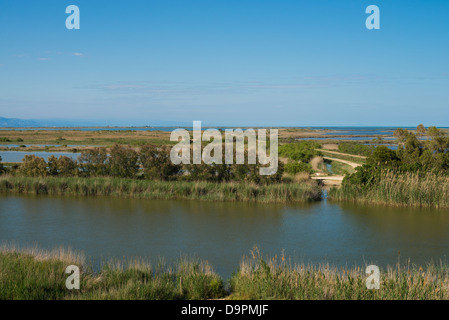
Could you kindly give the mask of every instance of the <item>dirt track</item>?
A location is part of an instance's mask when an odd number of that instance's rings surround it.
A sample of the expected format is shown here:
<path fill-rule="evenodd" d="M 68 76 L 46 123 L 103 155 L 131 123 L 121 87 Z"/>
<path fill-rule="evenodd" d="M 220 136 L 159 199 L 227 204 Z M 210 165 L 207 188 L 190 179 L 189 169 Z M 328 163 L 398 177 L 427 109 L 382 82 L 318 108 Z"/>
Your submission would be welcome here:
<path fill-rule="evenodd" d="M 338 155 L 352 157 L 357 158 L 364 159 L 368 158 L 365 156 L 355 155 L 344 153 L 333 151 L 322 149 L 314 149 L 317 151 L 329 153 Z"/>
<path fill-rule="evenodd" d="M 323 159 L 339 162 L 349 165 L 353 168 L 357 168 L 358 167 L 363 165 L 361 164 L 349 161 L 336 158 L 324 157 L 323 158 Z"/>

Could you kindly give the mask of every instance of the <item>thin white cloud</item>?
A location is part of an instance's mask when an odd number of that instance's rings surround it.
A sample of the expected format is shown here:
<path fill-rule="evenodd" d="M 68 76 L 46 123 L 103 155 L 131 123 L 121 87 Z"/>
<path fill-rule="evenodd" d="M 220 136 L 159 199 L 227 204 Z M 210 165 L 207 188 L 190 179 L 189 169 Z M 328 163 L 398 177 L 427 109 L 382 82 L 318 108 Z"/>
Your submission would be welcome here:
<path fill-rule="evenodd" d="M 84 56 L 84 54 L 82 53 L 76 52 L 72 54 L 75 56 Z"/>
<path fill-rule="evenodd" d="M 49 58 L 39 58 L 40 61 L 45 61 L 49 60 Z"/>

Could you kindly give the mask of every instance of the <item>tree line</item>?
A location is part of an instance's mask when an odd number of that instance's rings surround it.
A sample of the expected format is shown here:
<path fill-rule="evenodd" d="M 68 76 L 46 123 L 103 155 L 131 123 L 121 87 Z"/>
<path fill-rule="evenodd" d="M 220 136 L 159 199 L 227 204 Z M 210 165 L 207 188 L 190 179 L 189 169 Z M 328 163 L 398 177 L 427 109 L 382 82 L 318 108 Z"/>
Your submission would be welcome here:
<path fill-rule="evenodd" d="M 281 181 L 283 173 L 283 165 L 279 161 L 277 174 L 269 176 L 260 176 L 259 169 L 262 165 L 258 162 L 254 164 L 248 164 L 246 155 L 244 164 L 208 164 L 177 165 L 173 164 L 170 158 L 171 147 L 146 144 L 136 150 L 128 146 L 115 145 L 108 151 L 104 146 L 82 151 L 77 160 L 64 156 L 56 157 L 51 155 L 46 162 L 43 158 L 32 155 L 26 155 L 20 165 L 9 169 L 9 173 L 23 176 L 38 177 L 54 176 L 65 177 L 94 177 L 105 176 L 123 178 L 158 180 L 168 181 L 175 180 L 221 182 L 230 181 L 243 181 L 264 184 Z M 0 164 L 0 174 L 8 171 Z"/>

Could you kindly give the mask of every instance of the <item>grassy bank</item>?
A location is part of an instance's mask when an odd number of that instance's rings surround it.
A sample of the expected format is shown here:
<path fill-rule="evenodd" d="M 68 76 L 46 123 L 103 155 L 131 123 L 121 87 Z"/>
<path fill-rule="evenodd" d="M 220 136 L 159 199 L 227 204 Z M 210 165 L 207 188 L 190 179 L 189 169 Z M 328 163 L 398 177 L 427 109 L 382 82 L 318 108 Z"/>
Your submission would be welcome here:
<path fill-rule="evenodd" d="M 439 208 L 449 208 L 449 177 L 431 173 L 399 173 L 389 170 L 382 170 L 374 183 L 364 185 L 344 183 L 340 189 L 334 188 L 329 193 L 329 199 L 350 201 L 366 203 L 392 205 L 401 206 Z"/>
<path fill-rule="evenodd" d="M 183 259 L 171 266 L 161 263 L 154 266 L 144 261 L 116 262 L 107 264 L 97 273 L 92 272 L 85 266 L 83 257 L 70 251 L 60 249 L 50 252 L 36 250 L 19 250 L 9 247 L 2 247 L 0 251 L 0 299 L 54 299 L 153 299 L 216 299 L 220 298 L 235 299 L 334 299 L 338 300 L 359 299 L 449 299 L 449 267 L 429 265 L 425 269 L 408 265 L 391 267 L 381 271 L 379 290 L 366 290 L 366 276 L 364 267 L 349 269 L 336 268 L 327 265 L 317 266 L 295 265 L 283 257 L 270 259 L 265 259 L 257 252 L 242 260 L 240 268 L 227 283 L 217 275 L 207 263 Z M 68 276 L 64 270 L 70 265 L 77 265 L 81 268 L 80 283 L 80 290 L 67 290 L 65 284 Z"/>
<path fill-rule="evenodd" d="M 0 180 L 0 192 L 59 195 L 108 196 L 114 196 L 153 199 L 174 199 L 220 201 L 247 201 L 281 203 L 288 202 L 303 202 L 320 200 L 321 194 L 321 189 L 315 181 L 311 181 L 299 183 L 282 183 L 267 185 L 260 185 L 245 183 L 235 183 L 231 182 L 225 183 L 174 181 L 158 181 L 100 177 L 96 178 L 54 177 L 36 178 L 32 177 L 2 176 Z"/>
<path fill-rule="evenodd" d="M 132 261 L 124 263 L 117 262 L 106 264 L 98 274 L 89 271 L 84 265 L 82 256 L 66 250 L 56 250 L 52 252 L 46 252 L 38 250 L 29 250 L 21 251 L 11 248 L 3 248 L 0 252 L 0 300 L 10 300 L 15 299 L 26 300 L 95 299 L 131 299 L 135 300 L 146 299 L 154 300 L 191 299 L 210 299 L 224 296 L 223 282 L 206 263 L 189 260 L 181 260 L 174 266 L 168 266 L 161 263 L 155 266 L 141 261 Z M 80 290 L 67 290 L 66 285 L 66 280 L 69 275 L 64 272 L 69 265 L 75 265 L 80 267 Z"/>
<path fill-rule="evenodd" d="M 239 271 L 231 280 L 231 299 L 267 299 L 298 300 L 413 300 L 421 299 L 428 300 L 449 299 L 449 267 L 429 265 L 424 269 L 420 267 L 410 265 L 389 267 L 380 271 L 380 288 L 376 290 L 367 290 L 366 285 L 367 276 L 365 272 L 365 266 L 350 269 L 333 267 L 328 265 L 313 266 L 293 264 L 284 257 L 263 260 L 258 252 L 243 260 Z"/>
<path fill-rule="evenodd" d="M 355 172 L 355 169 L 349 165 L 341 162 L 329 160 L 325 160 L 325 162 L 331 164 L 331 173 L 337 175 L 343 175 L 351 174 Z"/>

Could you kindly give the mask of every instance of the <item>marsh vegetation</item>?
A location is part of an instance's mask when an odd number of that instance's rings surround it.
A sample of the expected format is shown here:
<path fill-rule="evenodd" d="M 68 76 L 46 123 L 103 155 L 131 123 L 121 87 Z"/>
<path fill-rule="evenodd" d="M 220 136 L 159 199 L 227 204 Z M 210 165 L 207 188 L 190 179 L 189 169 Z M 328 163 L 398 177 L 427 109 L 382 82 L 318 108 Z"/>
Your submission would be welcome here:
<path fill-rule="evenodd" d="M 437 207 L 449 207 L 449 195 L 448 191 L 449 185 L 449 137 L 442 131 L 432 126 L 427 130 L 422 126 L 418 126 L 416 132 L 410 132 L 405 129 L 399 129 L 395 131 L 395 135 L 398 139 L 398 150 L 392 150 L 384 146 L 377 146 L 366 160 L 366 164 L 359 168 L 355 173 L 346 176 L 340 189 L 333 189 L 330 193 L 331 198 L 339 200 L 346 200 L 404 206 Z M 429 138 L 426 140 L 420 139 L 425 136 Z"/>
<path fill-rule="evenodd" d="M 367 290 L 366 282 L 365 266 L 350 268 L 339 268 L 328 265 L 314 265 L 294 264 L 285 255 L 270 257 L 263 256 L 256 248 L 249 256 L 243 257 L 240 267 L 229 280 L 223 280 L 207 262 L 183 257 L 171 265 L 160 260 L 154 264 L 142 259 L 124 261 L 116 260 L 105 263 L 99 272 L 94 272 L 85 262 L 84 256 L 69 250 L 60 249 L 49 252 L 36 249 L 26 250 L 3 246 L 0 251 L 0 280 L 2 284 L 0 291 L 0 300 L 119 300 L 130 299 L 134 300 L 213 299 L 267 299 L 300 300 L 322 299 L 331 300 L 440 300 L 449 298 L 449 268 L 444 265 L 429 265 L 424 268 L 410 264 L 391 266 L 381 271 L 380 290 Z M 81 269 L 79 290 L 67 290 L 66 285 L 67 275 L 65 271 L 68 265 L 76 265 Z"/>

